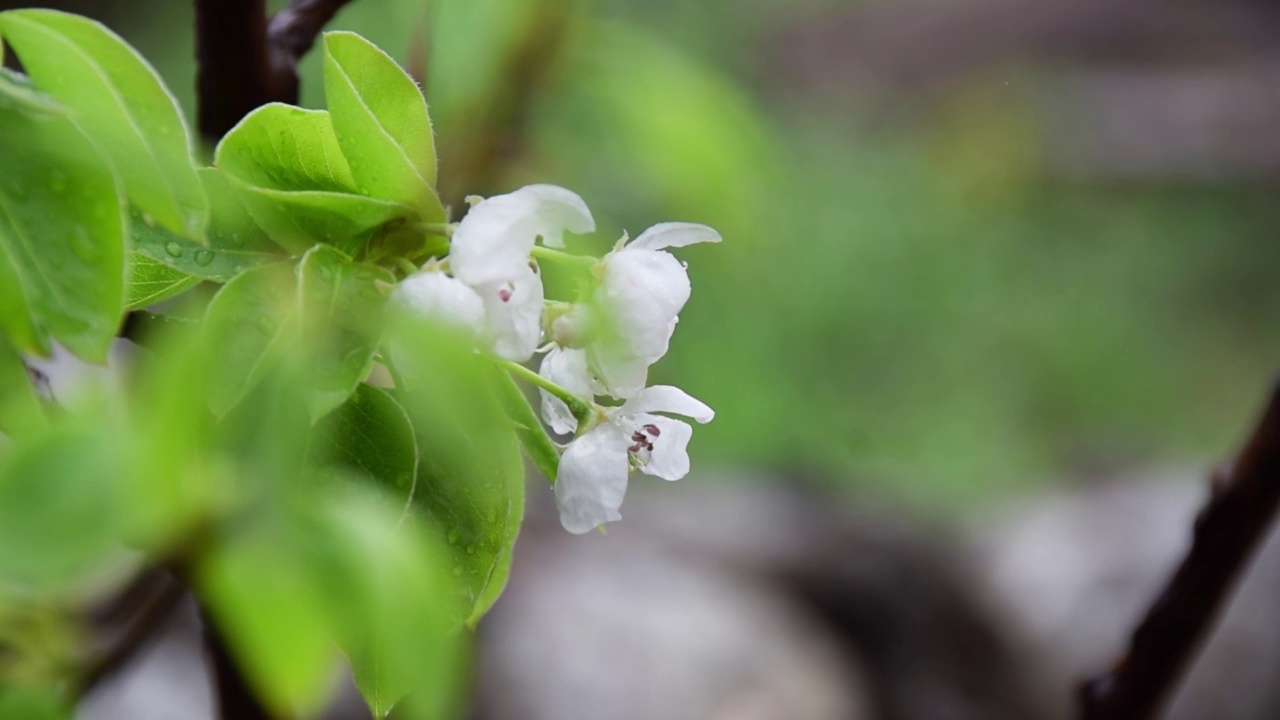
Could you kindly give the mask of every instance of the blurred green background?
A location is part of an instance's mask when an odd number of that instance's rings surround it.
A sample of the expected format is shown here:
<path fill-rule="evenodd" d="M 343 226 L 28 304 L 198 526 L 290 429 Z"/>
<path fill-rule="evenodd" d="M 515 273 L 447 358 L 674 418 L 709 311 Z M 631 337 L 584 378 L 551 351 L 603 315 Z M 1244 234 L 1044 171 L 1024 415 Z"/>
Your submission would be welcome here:
<path fill-rule="evenodd" d="M 1077 22 L 1071 43 L 1052 33 L 1022 38 L 1017 14 L 997 28 L 983 21 L 982 2 L 959 2 L 913 25 L 912 3 L 769 0 L 654 1 L 490 0 L 355 0 L 329 27 L 357 30 L 393 54 L 424 82 L 436 127 L 446 202 L 544 181 L 579 191 L 595 211 L 602 232 L 578 247 L 602 251 L 620 235 L 665 220 L 703 222 L 720 229 L 726 243 L 683 250 L 695 288 L 668 357 L 653 370 L 653 380 L 678 384 L 716 409 L 719 416 L 694 438 L 695 466 L 761 467 L 864 488 L 943 512 L 1055 479 L 1089 477 L 1139 466 L 1206 462 L 1226 454 L 1246 428 L 1273 375 L 1280 345 L 1278 169 L 1229 123 L 1213 123 L 1225 103 L 1218 94 L 1199 98 L 1211 119 L 1190 126 L 1158 108 L 1196 102 L 1175 84 L 1180 75 L 1225 67 L 1211 48 L 1114 26 L 1097 44 Z M 57 4 L 105 19 L 153 61 L 193 118 L 194 66 L 189 2 L 98 2 Z M 304 61 L 304 105 L 323 102 L 316 53 Z M 1249 49 L 1234 48 L 1228 72 L 1249 74 Z M 1247 127 L 1267 112 L 1245 109 Z M 1165 89 L 1146 105 L 1132 98 Z"/>

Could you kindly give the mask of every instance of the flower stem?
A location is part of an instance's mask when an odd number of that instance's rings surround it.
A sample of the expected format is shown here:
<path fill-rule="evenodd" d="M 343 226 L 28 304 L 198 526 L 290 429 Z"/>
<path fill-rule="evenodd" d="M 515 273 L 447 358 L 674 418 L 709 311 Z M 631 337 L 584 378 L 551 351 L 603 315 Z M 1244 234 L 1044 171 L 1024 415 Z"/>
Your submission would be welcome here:
<path fill-rule="evenodd" d="M 535 246 L 531 252 L 532 257 L 550 262 L 587 269 L 593 267 L 599 262 L 598 258 L 591 256 L 577 255 L 542 246 Z"/>
<path fill-rule="evenodd" d="M 514 376 L 523 379 L 548 392 L 565 403 L 580 425 L 585 424 L 592 414 L 592 405 L 568 390 L 521 365 L 512 361 L 494 359 L 496 363 Z"/>

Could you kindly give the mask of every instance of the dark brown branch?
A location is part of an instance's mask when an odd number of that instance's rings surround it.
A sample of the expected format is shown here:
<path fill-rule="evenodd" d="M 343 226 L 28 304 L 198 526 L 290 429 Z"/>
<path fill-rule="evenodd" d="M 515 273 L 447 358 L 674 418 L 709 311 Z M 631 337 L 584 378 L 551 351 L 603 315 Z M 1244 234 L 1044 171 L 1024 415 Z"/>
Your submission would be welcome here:
<path fill-rule="evenodd" d="M 1280 503 L 1280 387 L 1276 388 L 1253 434 L 1233 464 L 1221 470 L 1213 477 L 1211 497 L 1196 519 L 1192 544 L 1186 557 L 1133 634 L 1129 649 L 1111 671 L 1084 682 L 1080 690 L 1081 720 L 1145 720 L 1155 717 L 1192 659 L 1238 575 L 1265 534 Z"/>
<path fill-rule="evenodd" d="M 102 619 L 107 620 L 121 616 L 128 610 L 132 611 L 128 621 L 103 651 L 88 662 L 77 683 L 77 692 L 81 695 L 88 693 L 97 685 L 120 669 L 154 638 L 156 632 L 177 606 L 186 593 L 185 585 L 162 569 L 143 572 L 111 605 L 103 608 Z"/>
<path fill-rule="evenodd" d="M 200 134 L 210 145 L 214 144 L 243 117 L 254 109 L 274 99 L 271 89 L 267 40 L 266 0 L 195 0 L 196 30 L 198 125 Z"/>
<path fill-rule="evenodd" d="M 265 0 L 196 0 L 196 18 L 198 73 L 199 127 L 202 137 L 212 145 L 242 118 L 254 109 L 269 102 L 297 103 L 299 95 L 297 61 L 313 47 L 316 38 L 324 27 L 349 0 L 296 0 L 267 21 Z"/>
<path fill-rule="evenodd" d="M 201 608 L 201 619 L 205 650 L 213 675 L 218 712 L 217 716 L 226 720 L 271 720 L 271 715 L 251 689 L 216 622 L 205 609 Z"/>

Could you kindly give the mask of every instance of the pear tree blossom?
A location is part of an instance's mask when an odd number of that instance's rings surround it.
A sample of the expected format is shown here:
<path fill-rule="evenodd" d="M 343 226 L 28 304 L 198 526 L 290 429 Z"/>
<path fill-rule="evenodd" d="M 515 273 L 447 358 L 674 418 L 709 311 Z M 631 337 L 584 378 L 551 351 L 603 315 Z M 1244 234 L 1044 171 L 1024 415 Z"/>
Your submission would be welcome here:
<path fill-rule="evenodd" d="M 452 233 L 446 270 L 438 262 L 402 282 L 396 292 L 404 305 L 448 323 L 473 328 L 483 347 L 499 357 L 518 362 L 530 359 L 541 339 L 543 298 L 542 279 L 530 254 L 539 237 L 546 246 L 563 246 L 563 232 L 592 232 L 596 225 L 583 199 L 566 189 L 549 185 L 530 185 L 514 192 L 485 199 L 469 198 L 474 205 Z M 440 278 L 421 279 L 434 274 Z"/>
<path fill-rule="evenodd" d="M 622 519 L 619 510 L 624 497 L 630 472 L 633 468 L 643 473 L 671 481 L 682 479 L 691 468 L 687 448 L 692 432 L 691 426 L 686 422 L 654 413 L 682 414 L 704 424 L 715 417 L 711 408 L 674 386 L 651 386 L 620 406 L 599 412 L 595 426 L 581 434 L 568 445 L 561 460 L 555 491 L 562 524 L 570 533 L 585 533 L 605 523 Z"/>
<path fill-rule="evenodd" d="M 540 384 L 542 418 L 556 435 L 575 435 L 562 451 L 553 480 L 563 526 L 571 533 L 583 533 L 617 519 L 632 470 L 674 481 L 686 476 L 690 466 L 687 448 L 693 430 L 687 422 L 661 414 L 681 415 L 705 424 L 715 412 L 680 389 L 665 385 L 646 387 L 648 368 L 665 355 L 691 290 L 686 266 L 667 250 L 697 243 L 722 241 L 715 229 L 692 223 L 659 223 L 628 242 L 626 235 L 601 259 L 562 253 L 564 232 L 583 233 L 594 231 L 592 214 L 579 196 L 566 189 L 548 185 L 533 185 L 488 199 L 468 198 L 474 206 L 452 232 L 448 256 L 430 262 L 395 288 L 393 301 L 417 314 L 450 324 L 474 337 L 478 350 L 509 362 L 508 369 Z M 561 261 L 579 269 L 590 267 L 576 302 L 547 302 L 536 258 Z M 513 364 L 529 360 L 538 350 L 544 351 L 537 374 Z M 539 349 L 545 326 L 551 341 Z"/>

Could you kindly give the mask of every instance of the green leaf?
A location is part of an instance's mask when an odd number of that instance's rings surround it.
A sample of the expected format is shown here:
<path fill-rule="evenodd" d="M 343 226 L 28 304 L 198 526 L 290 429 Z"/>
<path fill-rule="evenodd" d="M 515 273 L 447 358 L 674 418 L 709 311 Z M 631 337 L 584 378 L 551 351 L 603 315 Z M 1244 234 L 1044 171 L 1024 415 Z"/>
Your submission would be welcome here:
<path fill-rule="evenodd" d="M 222 360 L 214 365 L 209 382 L 210 406 L 216 415 L 223 416 L 270 370 L 286 346 L 306 355 L 307 405 L 313 422 L 342 404 L 369 373 L 380 336 L 382 310 L 385 300 L 376 283 L 395 279 L 385 269 L 354 263 L 334 248 L 316 245 L 295 266 L 281 263 L 247 270 L 227 283 L 212 300 L 205 316 L 209 350 Z"/>
<path fill-rule="evenodd" d="M 43 427 L 45 423 L 43 404 L 37 393 L 28 369 L 16 351 L 4 338 L 0 337 L 0 432 L 13 436 L 17 436 Z"/>
<path fill-rule="evenodd" d="M 65 705 L 60 693 L 54 687 L 26 687 L 14 684 L 0 684 L 0 717 L 27 720 L 70 720 L 74 714 Z"/>
<path fill-rule="evenodd" d="M 459 640 L 448 604 L 455 591 L 446 554 L 418 522 L 399 523 L 400 508 L 387 504 L 384 499 L 355 491 L 335 494 L 320 510 L 307 548 L 311 550 L 310 567 L 328 605 L 336 638 L 349 657 L 355 681 L 375 718 L 383 718 L 408 695 L 415 700 L 396 715 L 406 719 L 452 717 L 465 682 Z"/>
<path fill-rule="evenodd" d="M 96 435 L 70 430 L 61 430 L 16 446 L 0 466 L 0 591 L 60 590 L 88 580 L 92 572 L 102 573 L 105 561 L 120 551 L 113 488 L 119 471 L 109 447 Z"/>
<path fill-rule="evenodd" d="M 474 626 L 498 597 L 507 581 L 514 544 L 523 515 L 524 499 L 523 466 L 518 440 L 500 405 L 489 363 L 470 350 L 470 344 L 443 331 L 418 323 L 410 328 L 397 328 L 391 339 L 397 368 L 407 386 L 398 396 L 413 421 L 420 457 L 414 505 L 446 541 L 453 565 L 451 571 L 461 584 L 461 619 Z"/>
<path fill-rule="evenodd" d="M 336 136 L 361 193 L 405 203 L 419 209 L 422 219 L 431 222 L 445 222 L 445 213 L 434 190 L 436 179 L 436 157 L 426 103 L 417 83 L 387 54 L 360 36 L 349 32 L 331 32 L 324 35 L 324 79 L 329 110 Z"/>
<path fill-rule="evenodd" d="M 218 547 L 198 568 L 198 583 L 201 595 L 219 628 L 225 633 L 231 647 L 255 691 L 281 716 L 309 716 L 322 706 L 337 660 L 331 639 L 325 603 L 301 557 L 293 539 L 284 532 L 260 532 L 240 537 Z"/>
<path fill-rule="evenodd" d="M 219 358 L 219 362 L 213 363 L 208 378 L 209 407 L 218 417 L 225 416 L 271 367 L 273 358 L 296 339 L 296 277 L 293 264 L 279 263 L 247 270 L 224 285 L 210 303 L 205 316 L 205 332 L 209 352 Z"/>
<path fill-rule="evenodd" d="M 51 336 L 83 359 L 103 362 L 119 321 L 124 293 L 124 220 L 122 206 L 110 169 L 89 140 L 66 119 L 57 117 L 31 117 L 0 108 L 0 157 L 4 158 L 3 174 L 0 178 L 0 324 L 21 352 L 48 354 Z"/>
<path fill-rule="evenodd" d="M 76 123 L 112 161 L 130 199 L 160 223 L 190 237 L 201 238 L 207 218 L 206 202 L 194 167 L 190 134 L 177 104 L 152 67 L 122 39 L 101 24 L 86 18 L 56 11 L 32 9 L 0 13 L 0 33 L 12 45 L 39 88 L 74 112 Z"/>
<path fill-rule="evenodd" d="M 409 206 L 361 195 L 339 146 L 328 113 L 275 103 L 261 107 L 248 115 L 220 141 L 214 163 L 231 177 L 252 217 L 279 245 L 299 254 L 317 243 L 337 244 L 350 250 L 365 236 L 391 220 L 415 214 Z"/>
<path fill-rule="evenodd" d="M 528 398 L 511 376 L 503 371 L 495 369 L 495 383 L 505 412 L 512 423 L 526 453 L 548 481 L 554 483 L 557 476 L 560 453 L 546 431 Z"/>
<path fill-rule="evenodd" d="M 304 255 L 298 267 L 298 299 L 305 346 L 312 355 L 311 367 L 313 388 L 308 404 L 314 422 L 346 401 L 360 382 L 368 376 L 381 336 L 382 325 L 381 318 L 385 299 L 377 283 L 394 283 L 394 276 L 386 270 L 373 266 L 354 263 L 334 248 L 321 245 L 313 248 Z"/>
<path fill-rule="evenodd" d="M 125 309 L 130 310 L 144 308 L 185 292 L 201 282 L 201 278 L 187 274 L 163 264 L 140 252 L 128 252 L 129 280 L 126 290 Z"/>
<path fill-rule="evenodd" d="M 258 227 L 225 174 L 215 168 L 201 168 L 199 174 L 209 199 L 212 214 L 206 236 L 207 246 L 179 235 L 153 223 L 135 207 L 131 214 L 131 231 L 133 250 L 186 275 L 222 283 L 249 268 L 285 259 L 279 247 Z"/>
<path fill-rule="evenodd" d="M 64 114 L 65 110 L 55 100 L 35 89 L 28 77 L 0 66 L 0 108 L 22 111 L 31 114 L 43 114 L 47 115 Z"/>
<path fill-rule="evenodd" d="M 311 450 L 330 464 L 356 471 L 371 479 L 387 491 L 401 507 L 407 508 L 414 494 L 419 457 L 412 424 L 406 411 L 390 393 L 362 383 L 344 404 L 317 425 Z"/>

